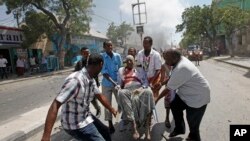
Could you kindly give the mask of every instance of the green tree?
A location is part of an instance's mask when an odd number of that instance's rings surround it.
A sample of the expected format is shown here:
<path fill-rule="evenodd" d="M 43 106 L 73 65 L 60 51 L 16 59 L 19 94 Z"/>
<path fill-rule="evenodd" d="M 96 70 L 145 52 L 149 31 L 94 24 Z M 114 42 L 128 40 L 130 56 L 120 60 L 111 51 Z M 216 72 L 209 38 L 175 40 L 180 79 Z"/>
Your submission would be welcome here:
<path fill-rule="evenodd" d="M 127 39 L 131 34 L 134 30 L 132 26 L 130 24 L 126 24 L 126 22 L 122 22 L 122 24 L 117 27 L 117 33 L 118 37 L 122 40 L 123 44 L 126 44 Z"/>
<path fill-rule="evenodd" d="M 65 51 L 63 46 L 66 40 L 66 36 L 70 33 L 79 34 L 86 32 L 89 28 L 89 22 L 91 19 L 88 13 L 89 13 L 90 8 L 92 5 L 92 1 L 88 0 L 2 0 L 5 5 L 6 5 L 8 10 L 6 13 L 8 13 L 8 14 L 17 9 L 20 9 L 25 13 L 32 11 L 40 11 L 47 16 L 48 19 L 40 24 L 44 24 L 47 22 L 46 21 L 49 22 L 49 27 L 54 27 L 52 28 L 48 28 L 50 29 L 49 33 L 50 31 L 55 31 L 55 35 L 60 36 L 53 40 L 57 48 L 57 56 L 59 57 L 60 69 L 64 68 L 64 61 Z M 45 18 L 42 16 L 40 14 L 38 18 L 37 16 L 37 20 L 39 20 L 39 18 Z M 26 29 L 33 29 L 27 25 Z M 50 22 L 53 23 L 53 26 L 50 25 Z M 24 14 L 24 16 L 28 15 L 31 16 L 28 14 Z M 44 26 L 45 27 L 48 25 Z"/>
<path fill-rule="evenodd" d="M 107 35 L 108 39 L 109 37 L 111 41 L 118 46 L 124 49 L 123 52 L 125 55 L 125 51 L 127 50 L 127 47 L 126 42 L 128 38 L 134 30 L 132 26 L 131 25 L 126 23 L 127 22 L 123 22 L 118 26 L 114 26 L 116 25 L 112 22 L 109 27 L 106 35 Z M 120 45 L 118 41 L 118 39 L 120 41 Z"/>
<path fill-rule="evenodd" d="M 180 32 L 185 31 L 183 35 L 183 37 L 184 39 L 182 44 L 190 43 L 190 39 L 200 39 L 198 40 L 205 39 L 209 39 L 210 43 L 210 47 L 212 47 L 215 42 L 217 31 L 216 29 L 220 22 L 221 21 L 217 19 L 220 17 L 220 14 L 217 9 L 214 3 L 213 2 L 211 6 L 204 5 L 203 7 L 198 6 L 194 6 L 186 9 L 185 10 L 182 14 L 182 23 L 176 26 L 176 32 Z M 198 41 L 193 41 L 196 42 Z"/>
<path fill-rule="evenodd" d="M 116 27 L 113 21 L 112 24 L 111 22 L 107 30 L 106 36 L 115 44 L 117 44 L 117 42 L 118 38 L 117 40 L 118 35 L 117 30 L 117 25 Z"/>
<path fill-rule="evenodd" d="M 198 36 L 196 36 L 192 34 L 183 33 L 183 37 L 180 42 L 179 44 L 181 48 L 187 49 L 186 48 L 189 46 L 187 45 L 195 44 L 199 44 L 200 42 L 200 37 Z"/>
<path fill-rule="evenodd" d="M 234 34 L 245 26 L 248 22 L 249 16 L 249 12 L 243 10 L 238 7 L 234 6 L 228 6 L 219 10 L 221 11 L 219 12 L 223 13 L 222 17 L 221 18 L 221 27 L 223 28 L 226 38 L 227 41 L 229 46 L 230 52 L 231 57 L 234 57 L 235 53 L 235 48 L 233 45 L 233 41 L 232 41 Z"/>
<path fill-rule="evenodd" d="M 37 13 L 37 12 L 32 10 L 27 12 L 26 12 L 24 20 L 25 24 L 24 24 L 20 27 L 22 28 L 24 33 L 25 39 L 22 44 L 23 47 L 28 47 L 34 43 L 38 40 L 42 38 L 52 38 L 53 34 L 56 32 L 55 27 L 51 20 L 49 20 L 49 17 L 41 12 Z"/>

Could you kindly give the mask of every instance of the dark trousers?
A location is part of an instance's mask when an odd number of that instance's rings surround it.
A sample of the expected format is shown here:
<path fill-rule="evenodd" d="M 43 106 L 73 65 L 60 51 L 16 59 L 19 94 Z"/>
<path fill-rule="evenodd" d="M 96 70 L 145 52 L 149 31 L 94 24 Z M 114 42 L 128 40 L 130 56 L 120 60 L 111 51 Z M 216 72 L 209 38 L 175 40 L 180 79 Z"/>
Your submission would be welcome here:
<path fill-rule="evenodd" d="M 175 128 L 174 130 L 179 133 L 185 133 L 185 125 L 183 115 L 183 110 L 186 110 L 186 116 L 189 127 L 190 132 L 188 137 L 196 141 L 200 141 L 201 140 L 199 131 L 199 127 L 203 116 L 205 112 L 207 104 L 199 108 L 193 108 L 189 106 L 182 101 L 178 95 L 176 95 L 170 106 L 175 122 Z"/>
<path fill-rule="evenodd" d="M 0 72 L 2 80 L 3 79 L 5 75 L 5 78 L 8 78 L 6 70 L 6 67 L 0 67 Z"/>
<path fill-rule="evenodd" d="M 80 141 L 111 141 L 111 138 L 109 130 L 107 126 L 105 125 L 98 119 L 94 116 L 92 116 L 94 120 L 94 122 L 90 124 L 83 128 L 75 130 L 65 130 L 65 131 L 76 139 L 78 139 Z"/>

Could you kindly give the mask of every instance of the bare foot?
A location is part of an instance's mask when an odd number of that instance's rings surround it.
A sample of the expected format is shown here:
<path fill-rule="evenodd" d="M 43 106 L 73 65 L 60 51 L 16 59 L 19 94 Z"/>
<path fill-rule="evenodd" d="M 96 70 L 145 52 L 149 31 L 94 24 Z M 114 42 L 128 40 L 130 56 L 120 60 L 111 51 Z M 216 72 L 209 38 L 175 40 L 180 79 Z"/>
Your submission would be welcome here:
<path fill-rule="evenodd" d="M 151 141 L 151 136 L 149 132 L 145 137 L 145 140 Z"/>
<path fill-rule="evenodd" d="M 133 138 L 136 140 L 140 138 L 140 135 L 136 130 L 133 134 Z"/>

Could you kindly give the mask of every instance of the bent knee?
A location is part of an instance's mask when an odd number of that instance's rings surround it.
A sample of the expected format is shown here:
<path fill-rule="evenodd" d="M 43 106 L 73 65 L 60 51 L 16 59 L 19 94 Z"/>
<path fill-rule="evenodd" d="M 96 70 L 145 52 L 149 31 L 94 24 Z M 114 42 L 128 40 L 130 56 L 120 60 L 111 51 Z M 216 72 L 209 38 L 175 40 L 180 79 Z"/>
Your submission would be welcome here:
<path fill-rule="evenodd" d="M 144 93 L 150 95 L 154 94 L 153 93 L 153 91 L 151 89 L 147 88 L 148 89 L 144 89 Z"/>
<path fill-rule="evenodd" d="M 130 94 L 130 91 L 129 91 L 125 89 L 121 89 L 121 91 L 120 89 L 118 94 L 120 94 L 117 96 L 121 97 L 125 97 Z"/>

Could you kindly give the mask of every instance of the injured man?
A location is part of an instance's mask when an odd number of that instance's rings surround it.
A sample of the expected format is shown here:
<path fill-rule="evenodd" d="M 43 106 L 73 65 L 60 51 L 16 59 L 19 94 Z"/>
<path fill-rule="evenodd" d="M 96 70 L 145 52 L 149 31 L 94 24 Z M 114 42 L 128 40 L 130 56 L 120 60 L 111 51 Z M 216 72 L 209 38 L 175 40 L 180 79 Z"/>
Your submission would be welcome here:
<path fill-rule="evenodd" d="M 118 74 L 118 82 L 121 88 L 118 93 L 118 102 L 120 107 L 122 111 L 122 118 L 124 121 L 128 121 L 132 123 L 134 132 L 133 133 L 133 138 L 136 139 L 140 138 L 140 135 L 137 128 L 142 126 L 146 127 L 145 138 L 149 140 L 151 140 L 150 130 L 152 111 L 155 107 L 155 105 L 153 99 L 153 95 L 152 91 L 150 87 L 146 87 L 146 81 L 147 81 L 146 77 L 141 74 L 136 70 L 135 65 L 135 60 L 133 56 L 129 55 L 126 58 L 126 66 L 119 69 Z"/>

